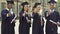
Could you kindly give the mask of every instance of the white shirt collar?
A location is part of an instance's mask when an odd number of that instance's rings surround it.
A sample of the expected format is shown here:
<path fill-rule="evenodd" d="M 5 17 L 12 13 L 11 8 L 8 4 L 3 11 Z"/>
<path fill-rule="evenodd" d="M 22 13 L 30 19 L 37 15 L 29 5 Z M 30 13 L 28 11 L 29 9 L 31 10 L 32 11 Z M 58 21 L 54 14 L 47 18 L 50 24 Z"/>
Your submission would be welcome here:
<path fill-rule="evenodd" d="M 51 12 L 54 12 L 54 8 L 53 10 L 50 9 Z"/>
<path fill-rule="evenodd" d="M 9 9 L 8 8 L 5 8 L 8 10 L 9 12 Z M 12 10 L 11 8 L 10 11 L 12 11 Z"/>
<path fill-rule="evenodd" d="M 9 9 L 7 7 L 6 9 L 9 11 Z"/>
<path fill-rule="evenodd" d="M 12 15 L 13 13 L 13 12 L 11 8 L 10 11 Z M 9 11 L 9 9 L 7 7 L 6 9 Z"/>

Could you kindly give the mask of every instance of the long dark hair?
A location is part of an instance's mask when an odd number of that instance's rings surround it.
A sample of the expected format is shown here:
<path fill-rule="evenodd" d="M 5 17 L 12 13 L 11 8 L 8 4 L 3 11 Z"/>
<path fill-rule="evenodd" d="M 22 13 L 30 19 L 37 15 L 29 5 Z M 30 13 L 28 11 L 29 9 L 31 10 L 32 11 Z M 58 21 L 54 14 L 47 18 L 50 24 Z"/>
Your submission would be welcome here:
<path fill-rule="evenodd" d="M 22 5 L 22 10 L 24 13 L 24 9 L 25 5 L 29 5 L 29 3 L 28 2 L 24 2 L 20 5 Z M 28 11 L 29 10 L 25 11 L 28 12 Z"/>
<path fill-rule="evenodd" d="M 21 11 L 25 12 L 24 11 L 24 5 Z M 25 11 L 28 12 L 28 11 L 29 10 Z"/>

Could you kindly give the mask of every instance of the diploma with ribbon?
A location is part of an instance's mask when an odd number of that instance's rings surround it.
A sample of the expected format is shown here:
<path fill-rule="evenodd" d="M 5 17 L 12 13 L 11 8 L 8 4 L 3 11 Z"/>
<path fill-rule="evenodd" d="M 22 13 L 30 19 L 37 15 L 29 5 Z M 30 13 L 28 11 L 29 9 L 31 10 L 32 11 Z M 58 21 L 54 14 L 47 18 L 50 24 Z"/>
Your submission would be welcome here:
<path fill-rule="evenodd" d="M 11 23 L 15 21 L 14 20 L 17 18 L 16 14 L 15 16 L 12 20 Z"/>
<path fill-rule="evenodd" d="M 51 20 L 48 20 L 51 22 L 59 26 L 60 26 L 60 23 L 58 21 L 57 23 Z"/>

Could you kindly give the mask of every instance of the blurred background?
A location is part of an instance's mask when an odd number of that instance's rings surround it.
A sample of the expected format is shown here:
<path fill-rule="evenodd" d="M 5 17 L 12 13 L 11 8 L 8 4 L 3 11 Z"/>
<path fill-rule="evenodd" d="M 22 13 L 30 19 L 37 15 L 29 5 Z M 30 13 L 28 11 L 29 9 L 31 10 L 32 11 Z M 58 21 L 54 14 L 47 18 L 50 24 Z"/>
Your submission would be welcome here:
<path fill-rule="evenodd" d="M 30 14 L 32 12 L 32 8 L 34 5 L 34 3 L 39 2 L 41 3 L 43 11 L 42 13 L 44 16 L 44 12 L 48 9 L 49 9 L 49 4 L 47 2 L 51 0 L 14 0 L 13 12 L 18 16 L 16 17 L 19 17 L 19 13 L 21 9 L 21 3 L 26 1 L 29 2 L 30 7 L 29 5 L 30 8 L 29 11 Z M 7 7 L 7 2 L 6 1 L 8 0 L 0 0 L 0 34 L 1 34 L 1 11 Z M 56 8 L 54 9 L 58 10 L 59 14 L 60 12 L 60 0 L 54 0 L 57 1 L 56 6 Z M 17 18 L 16 23 L 15 30 L 15 34 L 18 34 L 18 32 L 19 20 Z M 30 29 L 30 34 L 32 34 L 32 26 Z M 60 33 L 60 27 L 58 27 L 58 33 Z"/>

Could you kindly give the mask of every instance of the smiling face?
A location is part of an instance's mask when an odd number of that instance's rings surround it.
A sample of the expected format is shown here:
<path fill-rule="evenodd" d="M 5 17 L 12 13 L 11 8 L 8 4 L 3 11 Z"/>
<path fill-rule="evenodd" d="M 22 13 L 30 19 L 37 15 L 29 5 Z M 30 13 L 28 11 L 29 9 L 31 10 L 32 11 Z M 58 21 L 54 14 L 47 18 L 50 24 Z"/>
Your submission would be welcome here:
<path fill-rule="evenodd" d="M 7 7 L 10 9 L 12 8 L 12 4 L 10 3 L 6 5 L 8 6 Z"/>
<path fill-rule="evenodd" d="M 54 9 L 54 4 L 52 2 L 50 5 L 50 9 Z"/>
<path fill-rule="evenodd" d="M 28 11 L 29 9 L 29 5 L 25 5 L 24 7 L 24 11 Z"/>
<path fill-rule="evenodd" d="M 39 12 L 41 7 L 39 6 L 41 5 L 37 5 L 35 9 L 37 13 Z"/>
<path fill-rule="evenodd" d="M 40 11 L 41 7 L 42 6 L 38 5 L 33 8 L 34 12 L 34 13 L 38 13 Z"/>

